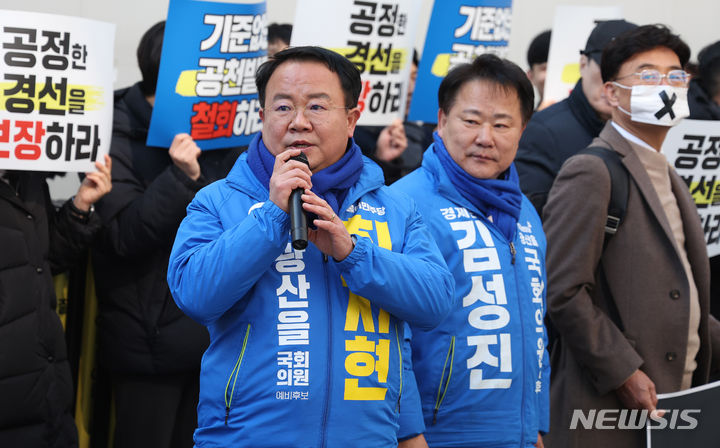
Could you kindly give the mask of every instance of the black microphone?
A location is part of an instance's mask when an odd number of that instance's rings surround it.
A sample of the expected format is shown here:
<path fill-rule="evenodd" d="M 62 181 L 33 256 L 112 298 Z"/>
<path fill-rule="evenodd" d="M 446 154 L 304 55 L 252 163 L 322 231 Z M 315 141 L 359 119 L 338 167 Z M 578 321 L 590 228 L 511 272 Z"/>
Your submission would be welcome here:
<path fill-rule="evenodd" d="M 288 205 L 291 224 L 291 235 L 292 247 L 297 250 L 302 250 L 306 248 L 308 244 L 308 231 L 307 216 L 302 206 L 302 201 L 301 197 L 304 192 L 303 188 L 294 188 L 290 195 Z M 309 166 L 307 157 L 303 152 L 298 155 L 291 157 L 290 160 L 295 160 L 304 163 Z"/>

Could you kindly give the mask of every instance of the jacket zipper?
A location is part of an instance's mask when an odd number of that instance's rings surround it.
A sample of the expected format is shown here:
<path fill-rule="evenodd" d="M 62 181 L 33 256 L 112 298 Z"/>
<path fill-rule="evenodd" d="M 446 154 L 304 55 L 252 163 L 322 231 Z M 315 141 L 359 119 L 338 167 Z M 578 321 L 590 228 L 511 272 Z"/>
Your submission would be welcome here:
<path fill-rule="evenodd" d="M 514 281 L 517 297 L 521 299 L 522 295 L 519 290 L 517 280 L 519 277 L 517 271 L 520 268 L 515 264 L 517 251 L 514 244 L 514 237 L 518 234 L 515 232 L 512 239 L 505 239 L 508 241 L 511 255 L 511 263 L 513 266 Z M 520 446 L 524 446 L 525 442 L 524 429 L 524 422 L 526 403 L 526 389 L 524 380 L 521 383 L 522 392 L 521 395 L 521 404 L 520 419 L 522 431 L 521 434 L 521 442 Z M 521 367 L 524 372 L 525 369 L 526 355 L 525 357 L 526 345 L 524 326 L 520 325 L 521 335 Z M 518 306 L 520 315 L 523 316 L 522 300 L 518 300 Z M 525 375 L 520 375 L 523 380 Z M 504 234 L 500 237 L 504 238 Z"/>
<path fill-rule="evenodd" d="M 240 354 L 232 370 L 225 389 L 225 407 L 226 411 L 225 416 L 225 425 L 228 426 L 228 419 L 237 379 L 240 369 L 246 348 L 251 326 L 252 325 L 248 324 L 246 330 Z M 232 388 L 229 387 L 232 381 Z M 230 395 L 228 392 L 230 388 Z"/>
<path fill-rule="evenodd" d="M 401 400 L 403 389 L 403 363 L 402 346 L 400 343 L 399 335 L 398 331 L 397 322 L 394 324 L 395 330 L 396 341 L 398 346 L 399 364 L 399 374 L 400 372 L 399 381 L 399 392 L 397 401 L 396 412 L 399 413 L 400 409 Z"/>
<path fill-rule="evenodd" d="M 525 374 L 520 375 L 522 392 L 521 395 L 521 408 L 520 412 L 521 430 L 521 446 L 525 446 L 525 430 L 524 421 L 526 405 L 526 395 Z M 520 364 L 523 372 L 524 373 L 526 369 L 525 362 L 526 364 L 526 343 L 524 326 L 520 325 L 521 335 L 521 352 L 522 360 Z M 516 294 L 519 299 L 518 302 L 519 314 L 523 317 L 523 304 L 522 295 L 517 280 L 519 277 L 517 272 L 518 266 L 515 266 L 513 270 L 515 277 L 514 282 L 516 286 Z M 514 252 L 514 246 L 510 243 Z"/>
<path fill-rule="evenodd" d="M 320 446 L 324 448 L 326 445 L 327 431 L 327 422 L 329 414 L 331 401 L 330 394 L 330 389 L 332 381 L 332 322 L 332 299 L 330 299 L 330 282 L 327 270 L 327 263 L 328 259 L 327 255 L 323 254 L 323 270 L 328 298 L 327 302 L 328 324 L 328 338 L 326 370 L 327 378 L 325 390 L 325 406 L 323 414 L 322 427 L 321 442 Z"/>
<path fill-rule="evenodd" d="M 433 413 L 433 425 L 437 424 L 437 415 L 441 404 L 448 390 L 451 376 L 454 359 L 455 343 L 455 336 L 452 336 L 446 359 L 444 364 L 436 398 L 436 401 Z M 445 381 L 445 372 L 448 367 L 449 364 L 448 375 Z"/>
<path fill-rule="evenodd" d="M 511 263 L 513 266 L 514 281 L 516 292 L 518 298 L 522 297 L 517 280 L 519 277 L 517 271 L 520 267 L 515 264 L 517 251 L 513 240 L 517 233 L 513 233 L 513 239 L 508 240 L 511 256 Z M 525 428 L 524 424 L 526 404 L 526 385 L 524 379 L 524 375 L 520 375 L 522 379 L 521 384 L 522 391 L 521 396 L 521 402 L 520 419 L 522 431 L 521 432 L 521 442 L 520 446 L 524 446 L 525 442 L 524 428 Z M 522 362 L 520 363 L 522 371 L 526 371 L 525 361 L 526 363 L 526 343 L 524 326 L 520 325 L 521 337 L 521 356 Z M 522 317 L 523 314 L 523 309 L 522 300 L 518 299 L 518 304 L 519 312 Z"/>

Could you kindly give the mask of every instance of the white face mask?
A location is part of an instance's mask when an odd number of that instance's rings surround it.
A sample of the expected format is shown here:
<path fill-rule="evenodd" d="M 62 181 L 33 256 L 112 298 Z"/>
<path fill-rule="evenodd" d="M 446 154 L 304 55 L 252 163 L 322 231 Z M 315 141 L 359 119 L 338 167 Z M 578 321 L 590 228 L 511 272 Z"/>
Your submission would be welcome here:
<path fill-rule="evenodd" d="M 618 109 L 630 116 L 632 121 L 664 126 L 673 126 L 677 124 L 684 118 L 689 117 L 689 108 L 687 98 L 687 88 L 664 85 L 637 85 L 630 87 L 614 82 L 612 83 L 618 87 L 631 90 L 631 113 L 618 106 Z"/>

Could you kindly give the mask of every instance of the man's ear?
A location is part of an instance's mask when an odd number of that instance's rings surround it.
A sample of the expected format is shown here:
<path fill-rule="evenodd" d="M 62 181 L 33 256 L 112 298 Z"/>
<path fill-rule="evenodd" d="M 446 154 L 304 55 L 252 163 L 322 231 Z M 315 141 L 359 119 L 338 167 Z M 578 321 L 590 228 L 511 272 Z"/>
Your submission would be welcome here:
<path fill-rule="evenodd" d="M 263 121 L 264 123 L 264 108 L 260 108 L 259 111 L 259 116 L 262 122 Z"/>
<path fill-rule="evenodd" d="M 587 66 L 589 62 L 587 55 L 581 54 L 579 62 L 580 69 L 581 71 L 585 69 Z"/>
<path fill-rule="evenodd" d="M 361 114 L 359 107 L 355 107 L 348 110 L 347 118 L 348 122 L 348 138 L 353 138 L 354 131 Z"/>
<path fill-rule="evenodd" d="M 619 106 L 619 101 L 618 92 L 619 88 L 616 85 L 609 81 L 603 85 L 603 92 L 607 102 L 610 106 L 614 108 Z"/>
<path fill-rule="evenodd" d="M 438 118 L 436 130 L 437 130 L 438 134 L 442 139 L 443 136 L 443 131 L 445 127 L 447 118 L 442 109 L 443 108 L 439 108 L 438 111 Z"/>

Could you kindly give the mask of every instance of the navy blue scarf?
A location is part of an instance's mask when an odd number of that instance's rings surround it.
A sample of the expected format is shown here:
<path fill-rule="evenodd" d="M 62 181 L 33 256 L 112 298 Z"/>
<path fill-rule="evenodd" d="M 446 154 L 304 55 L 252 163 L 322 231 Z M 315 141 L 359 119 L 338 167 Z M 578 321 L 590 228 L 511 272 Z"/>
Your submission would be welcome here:
<path fill-rule="evenodd" d="M 358 180 L 362 171 L 363 162 L 360 148 L 355 144 L 354 140 L 350 140 L 350 145 L 343 156 L 334 164 L 312 174 L 312 191 L 327 201 L 335 213 L 339 215 L 339 208 L 344 201 L 350 187 L 354 185 Z M 252 172 L 263 185 L 269 190 L 269 183 L 275 162 L 275 158 L 265 146 L 260 133 L 258 133 L 251 142 L 249 146 L 247 162 Z"/>
<path fill-rule="evenodd" d="M 519 187 L 519 176 L 513 163 L 506 172 L 501 175 L 502 179 L 479 179 L 470 175 L 465 171 L 452 159 L 439 135 L 435 131 L 434 136 L 434 151 L 456 190 L 476 208 L 487 215 L 491 216 L 493 222 L 507 238 L 510 242 L 514 239 L 515 231 L 520 212 L 522 201 L 522 194 Z"/>

